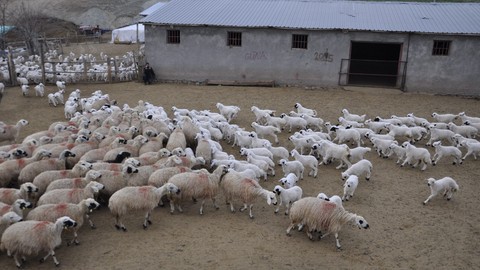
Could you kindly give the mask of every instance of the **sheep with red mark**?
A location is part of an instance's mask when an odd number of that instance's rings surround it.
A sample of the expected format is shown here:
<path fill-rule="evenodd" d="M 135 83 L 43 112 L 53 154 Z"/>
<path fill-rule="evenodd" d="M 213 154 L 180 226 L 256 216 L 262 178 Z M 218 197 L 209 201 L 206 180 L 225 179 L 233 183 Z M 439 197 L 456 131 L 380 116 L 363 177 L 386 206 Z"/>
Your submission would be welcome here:
<path fill-rule="evenodd" d="M 83 188 L 61 189 L 52 190 L 42 195 L 37 202 L 37 207 L 44 204 L 65 203 L 79 203 L 81 200 L 89 198 L 94 198 L 95 194 L 97 194 L 100 190 L 104 189 L 104 185 L 96 181 L 92 181 Z"/>
<path fill-rule="evenodd" d="M 29 201 L 30 201 L 35 197 L 38 192 L 38 188 L 33 184 L 29 182 L 20 185 L 19 189 L 11 188 L 0 188 L 0 202 L 2 202 L 8 204 L 12 204 L 18 199 L 23 199 Z"/>

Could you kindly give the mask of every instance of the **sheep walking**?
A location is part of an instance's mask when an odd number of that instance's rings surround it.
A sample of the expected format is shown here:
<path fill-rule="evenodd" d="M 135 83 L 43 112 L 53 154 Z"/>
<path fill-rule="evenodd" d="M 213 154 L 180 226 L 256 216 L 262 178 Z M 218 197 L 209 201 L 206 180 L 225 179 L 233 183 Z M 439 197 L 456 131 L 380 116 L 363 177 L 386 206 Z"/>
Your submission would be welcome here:
<path fill-rule="evenodd" d="M 371 174 L 372 169 L 373 167 L 372 163 L 368 160 L 366 159 L 362 159 L 356 163 L 352 164 L 347 170 L 341 173 L 342 180 L 346 180 L 348 178 L 352 175 L 360 176 L 364 174 L 367 181 L 370 180 Z"/>
<path fill-rule="evenodd" d="M 432 178 L 427 179 L 427 183 L 430 188 L 431 194 L 423 203 L 425 205 L 434 197 L 438 195 L 439 193 L 443 192 L 443 197 L 446 197 L 449 201 L 452 197 L 454 192 L 458 191 L 459 190 L 459 186 L 458 185 L 454 179 L 450 177 L 446 177 L 436 180 Z"/>
<path fill-rule="evenodd" d="M 78 237 L 78 231 L 82 226 L 84 221 L 84 217 L 86 217 L 92 229 L 96 228 L 94 224 L 89 217 L 89 213 L 101 205 L 93 199 L 89 198 L 83 200 L 76 204 L 71 203 L 49 204 L 45 204 L 35 208 L 28 213 L 26 220 L 30 220 L 45 221 L 55 222 L 59 218 L 63 216 L 69 216 L 77 222 L 77 226 L 72 229 L 74 237 L 71 242 L 67 242 L 67 245 L 73 244 L 77 245 L 79 244 Z"/>
<path fill-rule="evenodd" d="M 89 198 L 94 198 L 94 194 L 98 194 L 99 190 L 103 189 L 104 185 L 99 183 L 95 181 L 91 181 L 85 188 L 61 189 L 52 190 L 42 195 L 39 199 L 37 203 L 38 206 L 45 204 L 60 203 L 79 203 L 81 200 Z"/>
<path fill-rule="evenodd" d="M 435 149 L 435 153 L 433 156 L 432 161 L 432 165 L 436 165 L 442 157 L 449 157 L 447 156 L 453 157 L 453 165 L 459 164 L 463 163 L 461 150 L 454 146 L 443 146 L 441 142 L 442 141 L 437 141 L 432 144 L 432 145 Z"/>
<path fill-rule="evenodd" d="M 186 172 L 172 176 L 168 181 L 178 187 L 181 191 L 181 193 L 170 196 L 170 211 L 173 215 L 176 206 L 179 212 L 183 212 L 180 201 L 193 198 L 197 199 L 201 199 L 201 204 L 199 213 L 203 216 L 203 209 L 205 201 L 207 198 L 211 199 L 215 208 L 219 210 L 219 207 L 216 203 L 216 198 L 218 191 L 220 182 L 225 174 L 228 172 L 228 167 L 224 165 L 219 166 L 211 173 L 205 170 L 200 172 Z"/>
<path fill-rule="evenodd" d="M 158 206 L 161 199 L 164 195 L 178 194 L 182 191 L 178 187 L 171 183 L 167 183 L 158 188 L 151 186 L 125 187 L 114 193 L 109 200 L 108 206 L 112 214 L 115 218 L 115 226 L 118 230 L 121 229 L 125 232 L 127 230 L 122 221 L 123 217 L 127 214 L 136 211 L 141 211 L 145 212 L 145 217 L 143 225 L 143 229 L 147 229 L 148 225 L 152 223 L 150 219 L 152 210 L 157 206 Z"/>
<path fill-rule="evenodd" d="M 23 199 L 18 199 L 11 205 L 0 202 L 0 216 L 5 214 L 9 212 L 14 212 L 23 218 L 24 214 L 24 212 L 27 208 L 30 209 L 33 207 L 33 204 Z"/>
<path fill-rule="evenodd" d="M 351 198 L 352 198 L 356 189 L 358 185 L 358 176 L 354 175 L 350 175 L 346 180 L 344 184 L 344 194 L 342 198 L 342 201 L 347 201 Z"/>
<path fill-rule="evenodd" d="M 318 231 L 322 232 L 321 239 L 332 233 L 335 235 L 336 245 L 337 250 L 342 248 L 338 239 L 338 234 L 344 224 L 351 223 L 355 225 L 359 228 L 368 229 L 369 225 L 363 217 L 347 211 L 343 208 L 332 202 L 321 200 L 316 197 L 305 197 L 293 203 L 290 209 L 289 217 L 291 222 L 286 231 L 286 235 L 290 236 L 290 230 L 300 224 L 304 224 L 308 237 L 313 241 L 313 232 Z"/>
<path fill-rule="evenodd" d="M 26 120 L 24 119 L 20 119 L 15 125 L 4 125 L 0 128 L 4 131 L 0 133 L 0 142 L 7 141 L 10 143 L 16 143 L 22 129 L 24 127 L 30 123 Z"/>
<path fill-rule="evenodd" d="M 38 191 L 38 188 L 33 184 L 28 182 L 21 185 L 19 189 L 9 188 L 0 188 L 0 202 L 2 202 L 8 204 L 12 204 L 18 199 L 24 199 L 28 201 L 31 201 L 35 196 Z"/>
<path fill-rule="evenodd" d="M 285 204 L 286 211 L 285 209 L 285 215 L 289 214 L 290 205 L 294 202 L 302 198 L 303 190 L 298 186 L 294 186 L 290 188 L 286 189 L 279 185 L 275 185 L 273 192 L 279 195 L 280 201 L 276 209 L 275 208 L 275 213 L 278 213 L 281 205 Z"/>
<path fill-rule="evenodd" d="M 61 234 L 63 229 L 74 227 L 78 224 L 68 216 L 64 216 L 57 219 L 55 223 L 44 221 L 25 221 L 14 224 L 7 228 L 3 234 L 1 240 L 1 248 L 7 251 L 14 256 L 15 263 L 18 268 L 22 267 L 21 261 L 24 261 L 24 256 L 35 255 L 43 251 L 48 254 L 39 261 L 43 262 L 51 255 L 56 266 L 60 264 L 55 255 L 55 248 L 61 244 Z"/>
<path fill-rule="evenodd" d="M 414 167 L 418 166 L 421 163 L 423 163 L 423 167 L 421 169 L 422 171 L 426 169 L 427 165 L 428 164 L 432 164 L 431 158 L 430 154 L 428 150 L 424 148 L 418 148 L 408 142 L 403 142 L 402 147 L 406 149 L 406 157 L 404 161 L 401 165 L 402 168 L 406 163 L 407 163 Z"/>

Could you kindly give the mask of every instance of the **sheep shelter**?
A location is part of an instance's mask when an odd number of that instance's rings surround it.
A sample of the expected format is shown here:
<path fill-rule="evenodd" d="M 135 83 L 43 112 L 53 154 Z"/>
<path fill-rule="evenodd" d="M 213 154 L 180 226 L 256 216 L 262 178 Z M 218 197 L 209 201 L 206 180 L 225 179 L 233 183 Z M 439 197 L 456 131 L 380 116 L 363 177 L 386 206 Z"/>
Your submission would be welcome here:
<path fill-rule="evenodd" d="M 328 87 L 349 86 L 372 86 L 401 89 L 408 92 L 425 92 L 441 94 L 479 95 L 480 53 L 480 3 L 443 3 L 283 0 L 172 0 L 139 21 L 145 25 L 145 56 L 156 71 L 157 79 L 165 81 L 189 81 L 210 84 L 266 84 Z"/>
<path fill-rule="evenodd" d="M 117 44 L 124 44 L 137 43 L 137 38 L 140 44 L 145 42 L 144 28 L 145 29 L 143 24 L 133 24 L 131 25 L 130 25 L 115 29 L 112 32 L 112 38 L 111 42 Z"/>

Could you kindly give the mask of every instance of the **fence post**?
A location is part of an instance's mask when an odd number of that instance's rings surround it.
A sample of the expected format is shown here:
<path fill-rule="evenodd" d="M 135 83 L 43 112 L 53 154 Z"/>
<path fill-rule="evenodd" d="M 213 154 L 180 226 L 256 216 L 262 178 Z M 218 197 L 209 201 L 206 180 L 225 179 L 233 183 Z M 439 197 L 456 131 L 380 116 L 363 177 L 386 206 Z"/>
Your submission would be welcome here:
<path fill-rule="evenodd" d="M 111 58 L 108 58 L 107 61 L 107 77 L 110 84 L 112 81 L 111 63 Z"/>
<path fill-rule="evenodd" d="M 55 63 L 57 62 L 52 62 L 53 72 L 53 79 L 55 80 L 53 80 L 56 84 L 57 78 L 56 65 Z"/>
<path fill-rule="evenodd" d="M 10 85 L 15 86 L 17 81 L 16 78 L 15 65 L 13 61 L 12 49 L 13 48 L 9 46 L 8 49 L 8 61 L 10 80 Z"/>
<path fill-rule="evenodd" d="M 86 81 L 88 80 L 87 73 L 87 62 L 85 58 L 83 58 L 83 80 Z"/>
<path fill-rule="evenodd" d="M 45 86 L 46 83 L 45 68 L 44 64 L 45 65 L 44 59 L 43 44 L 45 42 L 41 42 L 40 45 L 40 61 L 42 76 L 42 82 Z"/>
<path fill-rule="evenodd" d="M 111 58 L 113 59 L 114 69 L 114 77 L 115 81 L 118 81 L 119 77 L 118 79 L 118 61 L 117 63 L 116 58 Z"/>

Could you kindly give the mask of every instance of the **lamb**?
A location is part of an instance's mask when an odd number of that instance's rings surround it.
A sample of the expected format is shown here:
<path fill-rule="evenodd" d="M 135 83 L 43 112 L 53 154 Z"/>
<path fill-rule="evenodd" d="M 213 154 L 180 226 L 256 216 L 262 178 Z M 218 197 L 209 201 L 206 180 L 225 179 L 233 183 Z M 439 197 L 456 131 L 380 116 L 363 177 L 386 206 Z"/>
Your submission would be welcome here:
<path fill-rule="evenodd" d="M 447 124 L 447 128 L 457 134 L 459 134 L 465 137 L 470 138 L 475 138 L 478 133 L 478 129 L 472 126 L 467 125 L 463 125 L 459 126 L 455 124 L 452 122 L 451 122 Z"/>
<path fill-rule="evenodd" d="M 302 155 L 296 150 L 294 149 L 290 152 L 292 157 L 296 160 L 301 162 L 304 168 L 308 168 L 310 169 L 309 176 L 313 176 L 315 178 L 317 177 L 318 169 L 318 163 L 317 159 L 313 156 L 309 155 Z M 303 176 L 302 174 L 302 178 L 303 180 Z"/>
<path fill-rule="evenodd" d="M 365 114 L 361 115 L 351 113 L 346 109 L 342 109 L 343 116 L 346 120 L 351 121 L 360 122 L 364 122 L 365 120 L 366 115 Z"/>
<path fill-rule="evenodd" d="M 28 96 L 29 94 L 29 85 L 21 85 L 21 89 L 23 97 L 24 96 Z"/>
<path fill-rule="evenodd" d="M 392 142 L 388 148 L 389 155 L 388 153 L 387 157 L 389 157 L 394 154 L 397 156 L 397 160 L 396 164 L 398 164 L 403 161 L 406 157 L 406 149 L 394 142 L 393 143 Z"/>
<path fill-rule="evenodd" d="M 45 87 L 43 83 L 40 83 L 34 87 L 36 95 L 37 96 L 43 97 L 45 92 Z"/>
<path fill-rule="evenodd" d="M 323 164 L 328 164 L 331 159 L 336 159 L 340 161 L 340 163 L 336 168 L 336 169 L 340 169 L 346 165 L 350 168 L 351 164 L 348 158 L 350 155 L 350 150 L 348 146 L 344 144 L 339 145 L 326 141 L 322 141 L 319 143 L 319 147 L 325 146 L 325 149 L 323 157 Z"/>
<path fill-rule="evenodd" d="M 284 129 L 288 127 L 288 132 L 292 132 L 293 127 L 294 128 L 299 129 L 306 129 L 308 124 L 306 120 L 305 119 L 300 117 L 296 117 L 290 116 L 284 113 L 283 113 L 279 116 L 284 119 L 285 119 L 285 124 L 283 128 L 281 129 Z"/>
<path fill-rule="evenodd" d="M 295 103 L 294 107 L 297 111 L 300 114 L 304 114 L 312 116 L 316 116 L 317 114 L 316 110 L 307 108 L 303 106 L 299 103 Z"/>
<path fill-rule="evenodd" d="M 294 146 L 294 150 L 295 149 L 301 153 L 299 154 L 303 154 L 305 149 L 310 149 L 315 141 L 313 140 L 309 137 L 303 137 L 302 135 L 298 136 L 297 136 L 294 134 L 288 138 L 289 142 L 290 140 Z"/>
<path fill-rule="evenodd" d="M 398 142 L 391 139 L 383 139 L 375 137 L 373 137 L 369 140 L 372 142 L 374 148 L 379 156 L 384 158 L 388 158 L 389 152 L 389 147 L 390 147 L 392 143 L 397 144 L 398 144 Z"/>
<path fill-rule="evenodd" d="M 365 124 L 354 121 L 350 121 L 346 119 L 343 117 L 339 117 L 338 120 L 340 124 L 344 127 L 348 127 L 359 128 L 363 127 L 364 125 Z"/>
<path fill-rule="evenodd" d="M 273 156 L 272 159 L 273 160 L 288 159 L 289 155 L 289 151 L 284 147 L 281 146 L 275 147 L 271 145 L 273 144 L 266 142 L 263 145 L 263 147 L 271 152 Z"/>
<path fill-rule="evenodd" d="M 352 198 L 356 189 L 358 185 L 358 176 L 354 175 L 350 175 L 346 180 L 344 184 L 344 194 L 342 198 L 342 201 L 347 201 L 351 198 Z"/>
<path fill-rule="evenodd" d="M 98 193 L 102 189 L 104 188 L 104 185 L 100 183 L 95 181 L 91 181 L 85 188 L 61 189 L 52 190 L 42 195 L 39 199 L 37 203 L 38 206 L 45 204 L 62 203 L 79 203 L 81 200 L 89 198 L 94 198 L 94 195 Z"/>
<path fill-rule="evenodd" d="M 165 195 L 179 194 L 181 191 L 178 187 L 171 183 L 167 183 L 158 188 L 151 186 L 127 187 L 120 189 L 111 196 L 109 200 L 108 206 L 112 214 L 115 218 L 115 226 L 117 230 L 121 229 L 125 232 L 127 230 L 121 219 L 127 214 L 136 211 L 140 211 L 145 212 L 145 216 L 143 224 L 143 228 L 146 229 L 152 223 L 150 219 L 152 210 L 158 205 L 162 197 Z"/>
<path fill-rule="evenodd" d="M 89 183 L 92 181 L 97 181 L 98 183 L 99 178 L 102 176 L 100 172 L 95 170 L 90 170 L 86 175 L 85 177 L 69 178 L 62 178 L 49 180 L 51 181 L 48 185 L 43 193 L 48 192 L 52 190 L 59 189 L 83 188 Z"/>
<path fill-rule="evenodd" d="M 91 163 L 84 161 L 80 161 L 70 170 L 52 170 L 44 171 L 39 174 L 34 178 L 32 182 L 38 187 L 38 192 L 40 195 L 44 193 L 46 188 L 52 181 L 56 179 L 67 178 L 71 178 L 84 177 L 88 171 L 94 167 Z"/>
<path fill-rule="evenodd" d="M 66 86 L 66 83 L 63 81 L 56 81 L 56 85 L 59 91 L 60 90 L 65 90 Z"/>
<path fill-rule="evenodd" d="M 415 119 L 412 117 L 407 115 L 407 116 L 404 117 L 393 115 L 391 117 L 392 119 L 396 119 L 400 120 L 402 124 L 407 126 L 410 127 L 416 126 Z"/>
<path fill-rule="evenodd" d="M 459 145 L 462 147 L 466 147 L 467 149 L 467 153 L 463 156 L 462 160 L 465 160 L 468 156 L 473 155 L 476 161 L 477 157 L 477 154 L 480 155 L 480 142 L 470 142 L 466 141 L 468 142 L 461 142 Z"/>
<path fill-rule="evenodd" d="M 233 119 L 235 119 L 240 111 L 240 109 L 238 106 L 228 105 L 223 105 L 223 104 L 218 102 L 216 105 L 217 108 L 220 112 L 226 119 L 229 124 Z"/>
<path fill-rule="evenodd" d="M 280 201 L 276 209 L 275 208 L 275 213 L 278 213 L 280 207 L 284 202 L 286 210 L 285 211 L 285 215 L 289 215 L 290 204 L 300 199 L 301 199 L 303 191 L 302 191 L 301 187 L 297 186 L 296 186 L 286 189 L 279 185 L 275 185 L 273 192 L 279 195 L 279 201 Z"/>
<path fill-rule="evenodd" d="M 362 159 L 364 159 L 364 155 L 365 157 L 366 153 L 371 152 L 371 148 L 370 147 L 366 147 L 358 146 L 360 147 L 351 148 L 350 151 L 350 156 L 349 158 L 350 162 L 356 162 Z"/>
<path fill-rule="evenodd" d="M 275 111 L 274 110 L 266 109 L 261 109 L 256 106 L 252 106 L 251 109 L 251 110 L 254 114 L 256 118 L 255 122 L 262 124 L 265 123 L 265 116 L 268 115 L 273 116 L 275 115 Z"/>
<path fill-rule="evenodd" d="M 331 202 L 319 199 L 315 197 L 305 197 L 292 204 L 289 216 L 290 220 L 290 224 L 286 231 L 287 236 L 290 236 L 291 229 L 300 224 L 305 224 L 308 237 L 313 240 L 312 231 L 320 231 L 325 233 L 319 238 L 323 238 L 332 233 L 335 235 L 337 249 L 342 249 L 338 238 L 338 234 L 342 227 L 346 223 L 351 223 L 357 225 L 359 228 L 368 229 L 369 225 L 365 219 L 361 216 L 351 213 Z"/>
<path fill-rule="evenodd" d="M 372 132 L 376 134 L 380 134 L 385 128 L 385 124 L 388 122 L 381 122 L 373 121 L 370 119 L 368 119 L 364 122 L 367 127 L 372 130 Z M 366 137 L 365 134 L 364 136 Z"/>
<path fill-rule="evenodd" d="M 256 175 L 256 179 L 263 177 L 266 182 L 267 178 L 267 172 L 255 165 L 247 162 L 242 162 L 235 160 L 230 160 L 227 166 L 232 169 L 238 172 L 241 172 L 250 169 L 254 171 Z"/>
<path fill-rule="evenodd" d="M 19 174 L 18 181 L 20 183 L 32 182 L 36 176 L 45 171 L 56 170 L 65 170 L 67 166 L 66 163 L 66 159 L 69 157 L 75 157 L 75 154 L 69 150 L 64 150 L 58 158 L 45 159 L 33 162 L 29 164 L 22 169 Z"/>
<path fill-rule="evenodd" d="M 292 188 L 290 187 L 296 186 L 296 182 L 297 183 L 299 178 L 297 176 L 295 173 L 289 173 L 284 177 L 279 180 L 279 181 L 283 187 L 284 186 L 287 189 Z"/>
<path fill-rule="evenodd" d="M 311 129 L 319 131 L 322 131 L 322 126 L 324 125 L 324 121 L 323 119 L 318 117 L 314 117 L 310 115 L 306 114 L 301 114 L 303 115 L 299 116 L 307 121 L 307 126 Z"/>
<path fill-rule="evenodd" d="M 386 123 L 385 126 L 389 132 L 387 134 L 395 138 L 401 137 L 405 137 L 412 142 L 414 141 L 413 138 L 412 130 L 407 126 L 404 125 L 400 126 L 394 125 L 390 123 Z"/>
<path fill-rule="evenodd" d="M 466 113 L 465 112 L 461 112 L 460 114 L 459 112 L 459 117 L 460 117 L 463 123 L 466 123 L 464 122 L 468 121 L 472 123 L 480 123 L 480 117 L 475 117 L 466 115 Z"/>
<path fill-rule="evenodd" d="M 56 104 L 64 104 L 64 96 L 65 90 L 60 90 L 58 91 L 54 93 L 53 92 L 53 97 L 55 100 Z"/>
<path fill-rule="evenodd" d="M 413 114 L 414 113 L 409 113 L 408 112 L 407 117 L 411 117 L 414 121 L 414 122 L 416 125 L 420 125 L 425 122 L 429 122 L 424 118 L 418 117 Z"/>
<path fill-rule="evenodd" d="M 23 261 L 24 256 L 35 255 L 42 251 L 46 251 L 48 252 L 46 256 L 42 258 L 40 262 L 43 262 L 51 255 L 57 267 L 59 264 L 54 249 L 61 244 L 61 234 L 63 229 L 69 228 L 77 226 L 77 222 L 65 215 L 64 217 L 58 218 L 55 223 L 44 221 L 33 221 L 33 220 L 16 223 L 7 228 L 1 238 L 1 248 L 10 252 L 14 257 L 15 263 L 18 268 L 22 267 L 21 261 Z"/>
<path fill-rule="evenodd" d="M 50 93 L 47 95 L 48 103 L 48 104 L 54 106 L 55 108 L 58 104 L 56 99 L 54 93 Z"/>
<path fill-rule="evenodd" d="M 283 171 L 285 176 L 289 174 L 290 173 L 294 173 L 299 179 L 303 179 L 303 174 L 305 169 L 303 164 L 299 161 L 295 160 L 294 161 L 290 161 L 283 159 L 282 158 L 279 162 L 282 167 L 282 171 Z"/>
<path fill-rule="evenodd" d="M 20 119 L 15 125 L 3 125 L 1 128 L 3 129 L 3 133 L 0 133 L 0 142 L 7 141 L 11 144 L 16 143 L 19 137 L 20 133 L 20 132 L 23 128 L 24 127 L 30 123 L 26 120 L 24 119 Z"/>
<path fill-rule="evenodd" d="M 425 163 L 421 169 L 422 171 L 426 169 L 427 165 L 428 164 L 432 164 L 431 158 L 430 154 L 428 150 L 424 148 L 418 148 L 408 142 L 403 142 L 402 147 L 406 149 L 406 158 L 402 164 L 401 163 L 401 167 L 402 167 L 407 163 L 415 167 L 421 163 Z"/>
<path fill-rule="evenodd" d="M 268 158 L 271 160 L 273 160 L 274 156 L 272 152 L 268 149 L 262 147 L 258 148 L 247 148 L 241 147 L 239 153 L 240 151 L 240 155 L 245 156 L 250 152 L 255 154 L 256 155 L 263 156 Z M 268 144 L 269 143 L 265 142 L 264 145 Z M 288 154 L 287 157 L 288 159 Z"/>
<path fill-rule="evenodd" d="M 439 128 L 434 125 L 430 125 L 428 128 L 430 132 L 430 138 L 428 142 L 425 144 L 428 146 L 432 145 L 433 142 L 442 140 L 446 140 L 450 143 L 454 143 L 452 139 L 455 134 L 454 132 L 450 130 L 444 129 Z"/>
<path fill-rule="evenodd" d="M 372 163 L 368 160 L 366 159 L 362 159 L 356 163 L 352 164 L 347 170 L 341 173 L 342 180 L 346 180 L 348 178 L 352 175 L 360 176 L 363 174 L 367 175 L 365 176 L 367 181 L 370 180 L 371 175 L 371 171 L 373 167 Z"/>
<path fill-rule="evenodd" d="M 443 197 L 446 197 L 449 201 L 452 197 L 454 192 L 458 191 L 459 190 L 459 186 L 458 185 L 454 179 L 450 177 L 445 177 L 437 180 L 433 178 L 431 178 L 427 179 L 427 183 L 430 188 L 431 194 L 423 203 L 425 205 L 434 197 L 438 195 L 441 192 L 443 192 Z"/>
<path fill-rule="evenodd" d="M 187 172 L 178 174 L 171 177 L 168 181 L 178 187 L 181 191 L 180 195 L 174 193 L 170 198 L 170 214 L 174 212 L 176 206 L 179 212 L 184 212 L 179 202 L 179 201 L 186 198 L 190 199 L 192 198 L 201 199 L 200 215 L 203 215 L 203 208 L 206 198 L 210 198 L 212 200 L 214 208 L 219 209 L 218 205 L 216 203 L 216 196 L 218 192 L 219 185 L 223 177 L 228 171 L 226 166 L 222 165 L 216 168 L 212 173 L 208 173 L 207 171 L 198 173 L 192 172 Z"/>
<path fill-rule="evenodd" d="M 251 125 L 255 130 L 255 131 L 260 138 L 264 138 L 268 136 L 270 136 L 274 138 L 274 142 L 278 144 L 279 142 L 278 137 L 276 134 L 280 133 L 282 131 L 280 129 L 274 126 L 270 126 L 268 125 L 264 126 L 259 124 L 255 122 L 252 122 Z"/>
<path fill-rule="evenodd" d="M 101 205 L 93 199 L 89 198 L 83 200 L 76 204 L 72 203 L 46 204 L 40 206 L 35 208 L 28 213 L 26 220 L 47 221 L 53 222 L 59 218 L 63 216 L 68 216 L 72 218 L 77 222 L 77 226 L 73 227 L 73 237 L 72 241 L 68 242 L 67 241 L 67 245 L 73 244 L 77 245 L 79 244 L 77 231 L 82 227 L 84 221 L 84 217 L 86 217 L 92 229 L 96 228 L 93 222 L 90 220 L 89 213 L 98 208 Z"/>
<path fill-rule="evenodd" d="M 442 141 L 437 141 L 432 144 L 432 145 L 435 149 L 435 153 L 433 157 L 432 164 L 433 165 L 435 166 L 441 158 L 445 156 L 449 156 L 453 157 L 453 165 L 457 164 L 461 164 L 463 163 L 462 156 L 462 152 L 457 147 L 453 146 L 443 146 L 441 142 Z"/>
<path fill-rule="evenodd" d="M 273 161 L 269 158 L 264 156 L 257 155 L 253 152 L 249 152 L 246 156 L 247 161 L 251 164 L 255 165 L 264 171 L 268 173 L 273 176 L 275 175 L 275 165 Z"/>
<path fill-rule="evenodd" d="M 459 118 L 459 114 L 451 114 L 449 113 L 445 114 L 441 114 L 434 112 L 433 112 L 431 116 L 437 121 L 440 122 L 446 123 L 453 122 L 457 119 Z"/>
<path fill-rule="evenodd" d="M 265 125 L 273 126 L 277 128 L 282 129 L 285 124 L 286 124 L 286 120 L 284 118 L 272 116 L 269 114 L 265 114 L 264 119 L 265 117 Z"/>
<path fill-rule="evenodd" d="M 19 85 L 28 85 L 29 83 L 27 78 L 23 77 L 17 77 L 17 81 Z"/>
<path fill-rule="evenodd" d="M 239 209 L 241 213 L 248 208 L 249 210 L 249 216 L 252 220 L 254 217 L 252 210 L 254 202 L 257 197 L 261 197 L 265 198 L 268 205 L 275 204 L 277 203 L 277 199 L 275 193 L 265 189 L 256 181 L 252 179 L 246 178 L 239 178 L 234 174 L 227 174 L 221 182 L 221 186 L 227 203 L 230 204 L 230 209 L 233 214 L 235 212 L 235 208 L 232 200 L 239 200 L 243 203 L 243 207 Z"/>
<path fill-rule="evenodd" d="M 31 201 L 35 196 L 38 191 L 38 188 L 33 184 L 29 182 L 22 184 L 19 189 L 11 188 L 0 188 L 0 202 L 2 202 L 8 204 L 12 204 L 18 199 L 25 199 L 23 200 Z"/>
<path fill-rule="evenodd" d="M 19 222 L 23 220 L 23 218 L 14 212 L 8 212 L 0 216 L 0 236 L 1 236 L 7 227 L 15 223 Z"/>
<path fill-rule="evenodd" d="M 341 144 L 345 142 L 349 142 L 356 143 L 358 148 L 362 143 L 361 136 L 360 132 L 355 129 L 349 129 L 333 127 L 330 130 L 336 132 L 336 137 L 331 141 L 336 142 L 338 141 L 338 144 Z"/>

